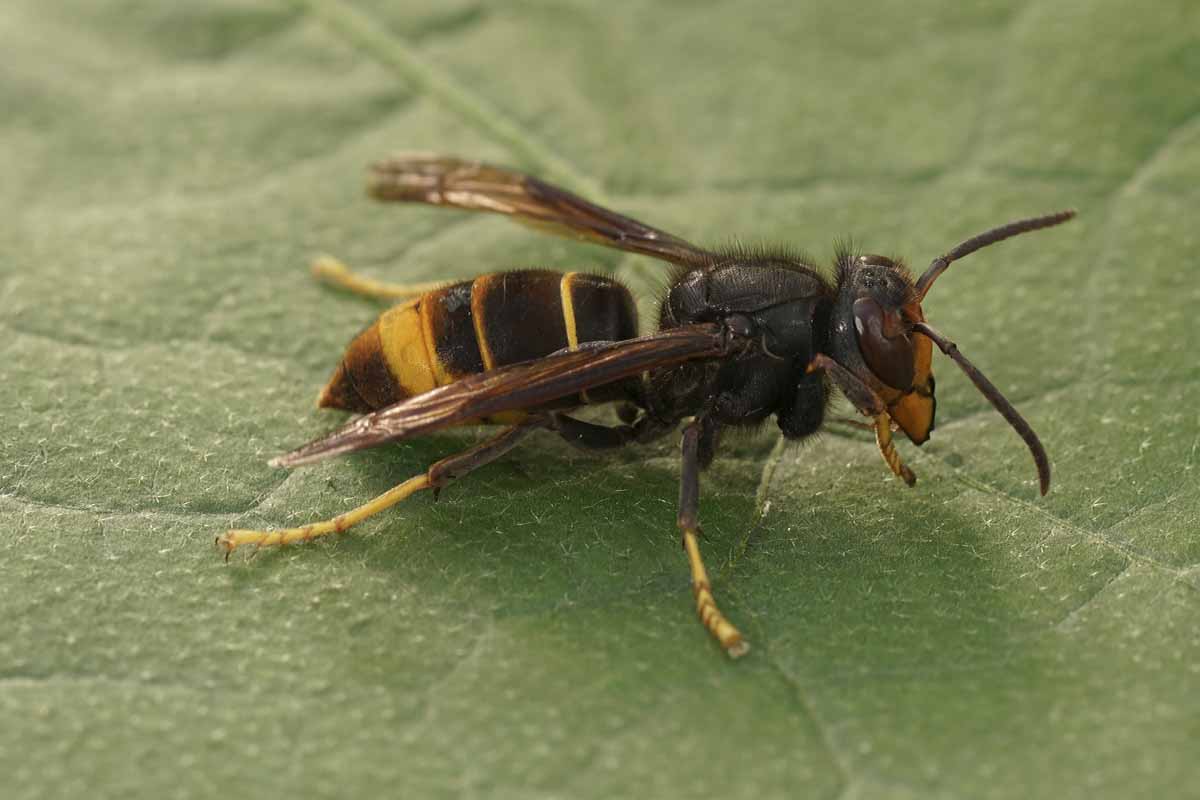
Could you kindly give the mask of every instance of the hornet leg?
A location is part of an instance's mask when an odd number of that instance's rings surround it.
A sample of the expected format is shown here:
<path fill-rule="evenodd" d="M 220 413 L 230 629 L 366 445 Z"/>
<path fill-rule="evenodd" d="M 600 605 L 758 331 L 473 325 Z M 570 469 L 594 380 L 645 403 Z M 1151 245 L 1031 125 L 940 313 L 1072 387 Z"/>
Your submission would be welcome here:
<path fill-rule="evenodd" d="M 425 473 L 411 478 L 361 506 L 325 521 L 306 525 L 296 528 L 269 530 L 230 530 L 217 538 L 217 545 L 224 550 L 226 557 L 239 547 L 251 544 L 256 548 L 302 542 L 332 533 L 341 533 L 356 524 L 392 506 L 418 491 L 432 489 L 436 492 L 453 480 L 489 463 L 504 455 L 529 433 L 545 424 L 544 418 L 538 417 L 518 425 L 508 428 L 494 437 L 464 451 L 436 462 Z"/>
<path fill-rule="evenodd" d="M 317 258 L 313 263 L 311 269 L 314 276 L 319 280 L 365 297 L 395 300 L 411 298 L 447 285 L 448 281 L 439 281 L 405 284 L 398 284 L 376 280 L 353 272 L 342 262 L 335 258 L 325 255 Z"/>
<path fill-rule="evenodd" d="M 692 576 L 692 587 L 695 600 L 696 611 L 702 623 L 730 657 L 737 658 L 748 652 L 749 646 L 740 633 L 723 615 L 718 608 L 713 597 L 708 576 L 700 555 L 698 541 L 699 524 L 698 520 L 701 422 L 693 421 L 684 430 L 682 442 L 682 463 L 680 492 L 677 523 L 683 538 L 683 546 L 687 554 Z"/>
<path fill-rule="evenodd" d="M 886 410 L 886 404 L 871 388 L 833 359 L 823 354 L 817 354 L 809 364 L 807 371 L 824 370 L 852 404 L 865 416 L 873 418 L 873 428 L 880 454 L 892 472 L 910 486 L 915 485 L 916 477 L 910 468 L 903 463 L 894 445 L 891 426 L 891 419 Z"/>

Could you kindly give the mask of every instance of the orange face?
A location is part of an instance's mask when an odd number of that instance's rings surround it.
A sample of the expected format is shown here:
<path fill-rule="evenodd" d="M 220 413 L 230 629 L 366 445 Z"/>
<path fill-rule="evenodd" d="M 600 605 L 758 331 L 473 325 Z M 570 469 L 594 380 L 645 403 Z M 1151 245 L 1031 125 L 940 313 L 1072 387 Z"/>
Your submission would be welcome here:
<path fill-rule="evenodd" d="M 932 352 L 932 342 L 921 334 L 914 332 L 910 334 L 912 349 L 912 363 L 913 377 L 910 390 L 902 394 L 895 400 L 888 399 L 888 413 L 915 444 L 921 444 L 927 440 L 933 427 L 936 405 L 934 393 L 935 383 L 931 370 Z M 919 302 L 914 301 L 903 307 L 903 317 L 911 322 L 924 321 L 924 316 Z"/>

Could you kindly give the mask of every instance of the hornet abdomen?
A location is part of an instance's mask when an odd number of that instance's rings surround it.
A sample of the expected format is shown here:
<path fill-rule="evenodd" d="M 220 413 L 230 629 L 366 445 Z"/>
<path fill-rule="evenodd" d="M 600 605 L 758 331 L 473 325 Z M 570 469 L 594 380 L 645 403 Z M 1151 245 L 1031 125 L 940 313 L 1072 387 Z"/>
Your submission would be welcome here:
<path fill-rule="evenodd" d="M 475 279 L 451 284 L 390 308 L 350 343 L 342 360 L 318 398 L 318 406 L 363 413 L 376 410 L 482 371 L 542 357 L 589 342 L 626 340 L 638 336 L 636 304 L 628 290 L 610 278 L 582 273 L 562 273 L 544 270 L 525 270 L 485 274 Z M 586 397 L 569 398 L 556 406 L 565 407 L 617 398 L 602 391 L 593 391 Z M 522 415 L 506 414 L 503 419 L 485 421 L 510 424 Z"/>

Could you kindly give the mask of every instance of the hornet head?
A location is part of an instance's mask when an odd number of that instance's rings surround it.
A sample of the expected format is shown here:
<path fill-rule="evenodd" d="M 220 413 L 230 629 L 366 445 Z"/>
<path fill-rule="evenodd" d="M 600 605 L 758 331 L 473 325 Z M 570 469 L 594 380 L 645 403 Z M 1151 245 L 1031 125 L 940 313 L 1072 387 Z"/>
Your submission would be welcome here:
<path fill-rule="evenodd" d="M 1025 441 L 1034 455 L 1043 495 L 1049 487 L 1049 460 L 1032 429 L 992 383 L 948 340 L 926 321 L 921 305 L 931 285 L 952 262 L 986 246 L 1021 233 L 1057 225 L 1074 217 L 1074 210 L 1014 222 L 970 238 L 935 260 L 915 282 L 902 262 L 879 255 L 838 255 L 837 296 L 832 314 L 831 354 L 835 360 L 872 389 L 886 405 L 888 415 L 915 444 L 924 444 L 933 428 L 936 406 L 931 361 L 933 344 L 950 356 Z"/>

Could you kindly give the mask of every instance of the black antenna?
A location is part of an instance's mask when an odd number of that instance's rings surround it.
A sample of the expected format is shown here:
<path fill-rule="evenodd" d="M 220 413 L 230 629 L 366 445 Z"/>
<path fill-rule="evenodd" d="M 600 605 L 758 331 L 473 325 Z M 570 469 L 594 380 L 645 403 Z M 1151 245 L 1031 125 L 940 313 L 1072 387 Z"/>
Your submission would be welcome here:
<path fill-rule="evenodd" d="M 953 262 L 962 258 L 979 249 L 1022 233 L 1058 225 L 1071 219 L 1077 214 L 1074 210 L 1065 210 L 1056 213 L 1012 222 L 995 228 L 975 236 L 959 244 L 946 254 L 934 259 L 929 267 L 916 283 L 917 300 L 922 300 L 932 284 L 949 266 Z"/>
<path fill-rule="evenodd" d="M 914 330 L 929 338 L 962 369 L 972 382 L 1022 438 L 1030 450 L 1038 472 L 1041 494 L 1046 495 L 1050 484 L 1050 466 L 1048 457 L 1038 437 L 1027 422 L 987 377 L 960 352 L 955 344 L 925 322 L 917 322 L 912 324 Z"/>

